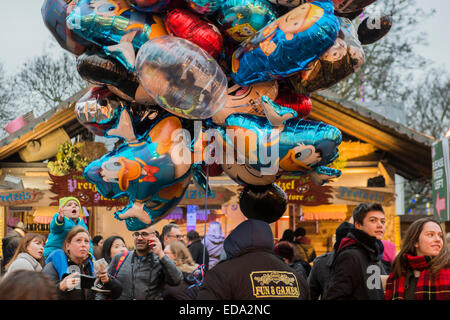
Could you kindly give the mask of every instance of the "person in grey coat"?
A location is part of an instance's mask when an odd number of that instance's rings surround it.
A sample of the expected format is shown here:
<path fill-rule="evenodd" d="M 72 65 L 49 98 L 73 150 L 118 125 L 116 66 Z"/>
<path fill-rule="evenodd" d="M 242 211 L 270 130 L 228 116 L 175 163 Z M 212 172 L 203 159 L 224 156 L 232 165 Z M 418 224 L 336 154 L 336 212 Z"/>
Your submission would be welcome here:
<path fill-rule="evenodd" d="M 42 235 L 34 234 L 26 234 L 19 243 L 18 247 L 14 255 L 6 267 L 7 273 L 6 271 L 5 277 L 6 277 L 16 270 L 24 270 L 37 271 L 39 272 L 43 270 L 44 261 L 43 260 L 43 253 L 44 249 L 45 239 Z"/>
<path fill-rule="evenodd" d="M 182 272 L 178 269 L 173 261 L 163 252 L 161 242 L 157 237 L 153 226 L 133 232 L 135 250 L 116 255 L 112 259 L 108 267 L 108 273 L 113 275 L 122 285 L 122 293 L 117 300 L 162 300 L 164 285 L 166 284 L 174 286 L 179 284 L 183 278 Z M 97 293 L 96 299 L 103 300 L 106 298 L 102 293 Z"/>

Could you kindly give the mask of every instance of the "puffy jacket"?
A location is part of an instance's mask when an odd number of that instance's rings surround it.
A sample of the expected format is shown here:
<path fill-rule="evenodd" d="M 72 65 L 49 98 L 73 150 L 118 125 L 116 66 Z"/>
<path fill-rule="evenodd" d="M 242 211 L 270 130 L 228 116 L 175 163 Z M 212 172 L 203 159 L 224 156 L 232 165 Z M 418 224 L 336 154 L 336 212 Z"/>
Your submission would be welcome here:
<path fill-rule="evenodd" d="M 50 233 L 46 244 L 44 248 L 44 257 L 47 258 L 52 252 L 57 249 L 62 249 L 62 245 L 67 234 L 73 227 L 79 225 L 83 227 L 88 231 L 88 228 L 81 218 L 77 218 L 75 221 L 66 217 L 63 218 L 63 222 L 60 222 L 57 220 L 59 215 L 57 212 L 53 217 L 50 226 Z M 91 241 L 90 242 L 89 252 L 93 255 L 93 245 Z"/>
<path fill-rule="evenodd" d="M 342 239 L 332 266 L 330 281 L 325 299 L 330 300 L 340 299 L 363 300 L 384 300 L 384 292 L 381 283 L 380 275 L 387 275 L 381 263 L 384 249 L 381 241 L 361 230 L 355 228 L 350 231 L 346 237 Z"/>
<path fill-rule="evenodd" d="M 92 255 L 80 265 L 78 265 L 69 259 L 65 254 L 63 250 L 59 249 L 52 252 L 52 254 L 48 257 L 47 262 L 43 270 L 56 284 L 59 295 L 61 300 L 95 300 L 95 292 L 90 289 L 86 290 L 81 288 L 72 290 L 62 291 L 59 288 L 59 283 L 67 276 L 71 273 L 69 269 L 79 270 L 80 274 L 92 276 L 94 275 L 93 262 Z M 121 283 L 116 280 L 109 273 L 110 281 L 104 284 L 103 288 L 111 291 L 108 295 L 109 298 L 114 299 L 118 297 L 121 293 L 122 288 Z"/>
<path fill-rule="evenodd" d="M 182 281 L 183 277 L 182 272 L 178 269 L 173 261 L 165 254 L 161 260 L 152 252 L 147 255 L 140 258 L 134 250 L 129 252 L 117 273 L 116 278 L 122 285 L 122 292 L 118 300 L 163 300 L 163 291 L 165 283 L 176 287 Z M 108 268 L 108 273 L 114 275 L 116 271 L 121 254 L 114 256 Z M 105 299 L 104 294 L 98 293 L 96 299 Z"/>
<path fill-rule="evenodd" d="M 268 223 L 254 219 L 250 219 L 243 222 L 231 232 L 224 242 L 224 248 L 227 258 L 219 263 L 205 274 L 205 279 L 200 288 L 197 298 L 199 300 L 244 300 L 267 299 L 294 299 L 305 300 L 309 299 L 309 290 L 305 279 L 280 259 L 273 252 L 273 235 Z"/>
<path fill-rule="evenodd" d="M 29 254 L 25 252 L 21 252 L 23 253 L 18 254 L 17 258 L 12 262 L 7 271 L 5 275 L 5 277 L 9 275 L 12 272 L 16 270 L 26 270 L 35 271 L 39 272 L 42 271 L 42 267 L 40 263 L 33 257 Z"/>

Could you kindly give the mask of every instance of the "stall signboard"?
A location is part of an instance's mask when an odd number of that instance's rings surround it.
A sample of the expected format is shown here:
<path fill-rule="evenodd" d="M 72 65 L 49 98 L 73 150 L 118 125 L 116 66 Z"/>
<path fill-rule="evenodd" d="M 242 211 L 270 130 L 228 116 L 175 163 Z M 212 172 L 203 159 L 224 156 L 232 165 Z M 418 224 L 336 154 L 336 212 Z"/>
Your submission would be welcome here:
<path fill-rule="evenodd" d="M 303 175 L 301 176 L 281 176 L 275 183 L 285 192 L 288 197 L 288 203 L 297 204 L 305 206 L 315 206 L 327 204 L 330 204 L 333 198 L 333 187 L 329 186 L 319 186 L 314 183 L 309 175 Z"/>
<path fill-rule="evenodd" d="M 226 188 L 222 187 L 211 187 L 209 196 L 206 201 L 208 205 L 221 205 L 225 203 L 231 199 L 235 194 L 234 192 Z M 205 203 L 205 192 L 194 187 L 188 187 L 179 205 L 195 205 L 199 206 L 204 207 Z"/>
<path fill-rule="evenodd" d="M 449 189 L 450 177 L 450 167 L 449 142 L 448 138 L 444 138 L 432 144 L 432 173 L 433 171 L 432 180 L 432 208 L 435 218 L 441 222 L 448 221 L 450 216 L 450 198 L 449 194 L 450 188 Z"/>
<path fill-rule="evenodd" d="M 355 202 L 376 203 L 380 203 L 384 206 L 388 206 L 392 205 L 392 204 L 395 199 L 395 194 L 393 193 L 386 192 L 375 190 L 366 189 L 350 187 L 335 187 L 336 194 L 336 198 L 347 200 Z"/>
<path fill-rule="evenodd" d="M 51 186 L 50 191 L 56 195 L 55 197 L 51 197 L 51 200 L 55 200 L 49 205 L 54 205 L 58 206 L 60 197 L 74 196 L 79 199 L 82 206 L 85 207 L 92 207 L 96 206 L 105 207 L 122 207 L 128 205 L 128 198 L 124 197 L 117 199 L 107 199 L 97 192 L 97 188 L 95 184 L 88 183 L 81 172 L 73 172 L 63 176 L 56 176 L 49 174 L 51 181 Z"/>
<path fill-rule="evenodd" d="M 42 198 L 44 194 L 42 191 L 31 189 L 27 189 L 23 190 L 14 190 L 0 193 L 0 206 L 13 206 L 21 204 L 30 203 L 35 202 Z"/>

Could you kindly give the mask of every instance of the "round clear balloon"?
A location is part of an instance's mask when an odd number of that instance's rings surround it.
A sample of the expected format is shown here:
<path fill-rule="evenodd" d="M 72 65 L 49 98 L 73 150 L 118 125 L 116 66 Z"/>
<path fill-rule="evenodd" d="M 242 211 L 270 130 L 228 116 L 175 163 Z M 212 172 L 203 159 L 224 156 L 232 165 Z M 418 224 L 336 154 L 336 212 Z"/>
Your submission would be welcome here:
<path fill-rule="evenodd" d="M 136 62 L 136 70 L 140 83 L 146 91 L 161 107 L 178 116 L 189 119 L 206 119 L 211 117 L 225 105 L 227 100 L 227 79 L 217 62 L 205 51 L 196 45 L 184 39 L 170 36 L 162 36 L 150 40 L 140 48 Z"/>

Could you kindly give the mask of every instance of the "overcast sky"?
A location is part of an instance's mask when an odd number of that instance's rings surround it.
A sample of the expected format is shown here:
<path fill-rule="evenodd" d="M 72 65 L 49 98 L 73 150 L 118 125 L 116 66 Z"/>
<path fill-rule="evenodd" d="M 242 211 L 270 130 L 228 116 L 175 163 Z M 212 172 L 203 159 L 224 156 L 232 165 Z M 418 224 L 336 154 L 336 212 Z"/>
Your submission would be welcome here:
<path fill-rule="evenodd" d="M 18 0 L 12 1 L 2 0 L 2 7 L 0 11 L 0 61 L 4 64 L 5 68 L 8 73 L 14 73 L 26 59 L 42 53 L 49 44 L 51 35 L 44 25 L 40 10 L 44 0 Z M 447 31 L 450 23 L 450 0 L 417 0 L 417 4 L 428 10 L 434 8 L 437 12 L 435 16 L 417 27 L 417 32 L 425 32 L 428 34 L 429 46 L 417 46 L 418 52 L 437 63 L 437 67 L 441 65 L 450 73 L 449 51 L 450 53 L 450 38 Z M 53 50 L 63 50 L 58 47 Z"/>

